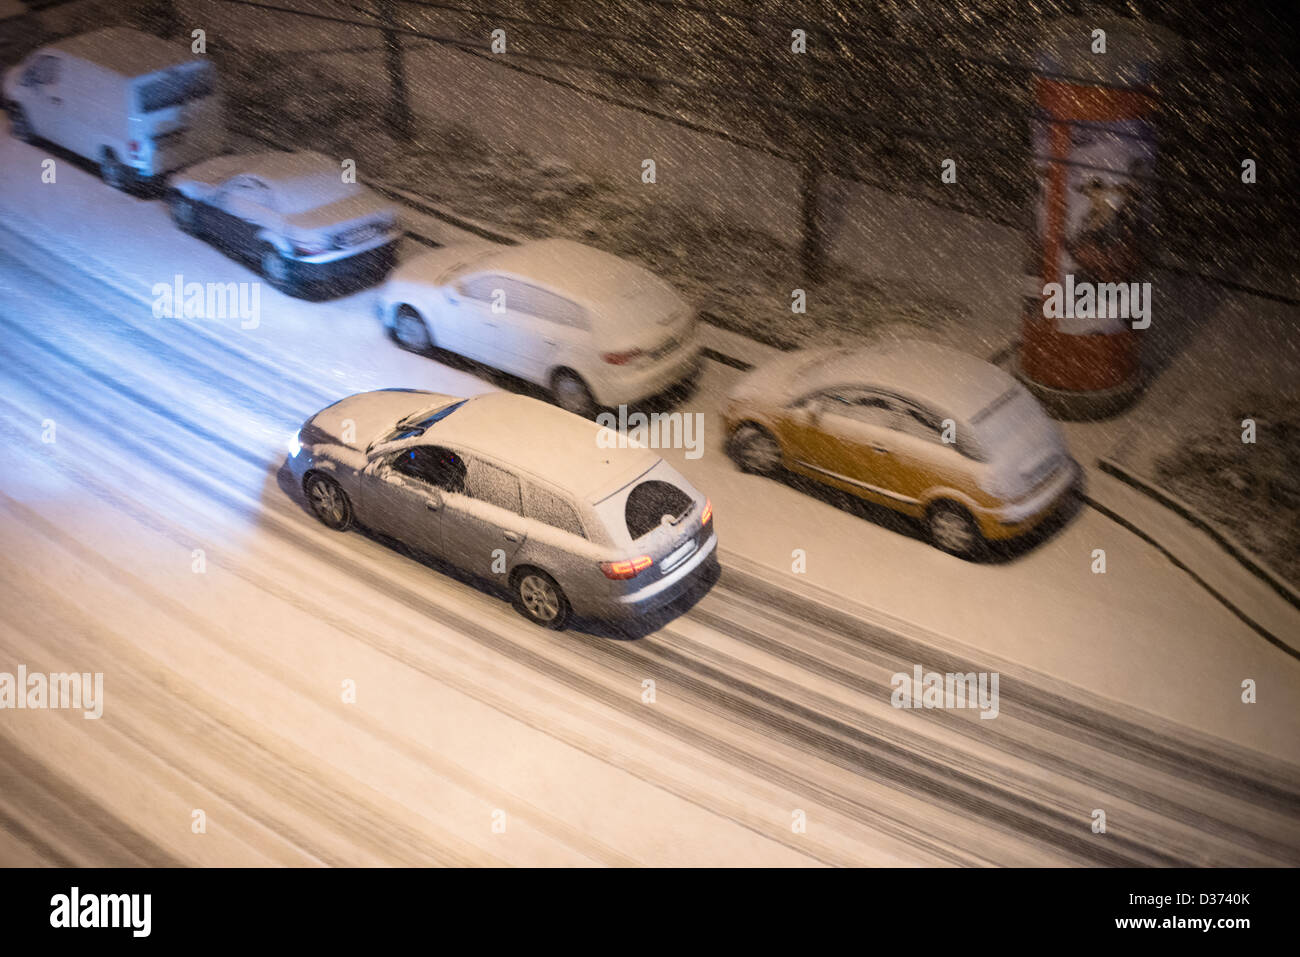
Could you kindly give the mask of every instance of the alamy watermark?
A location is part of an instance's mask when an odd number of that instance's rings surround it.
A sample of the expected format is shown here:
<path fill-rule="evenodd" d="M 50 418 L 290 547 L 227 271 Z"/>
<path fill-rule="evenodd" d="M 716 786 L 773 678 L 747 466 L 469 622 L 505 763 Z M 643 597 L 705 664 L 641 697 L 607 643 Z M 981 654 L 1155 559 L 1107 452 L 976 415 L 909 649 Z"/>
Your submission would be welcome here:
<path fill-rule="evenodd" d="M 980 709 L 980 719 L 997 718 L 999 711 L 999 673 L 949 673 L 923 672 L 922 666 L 917 664 L 911 675 L 901 672 L 891 675 L 891 704 L 896 708 L 950 709 L 963 708 Z"/>
<path fill-rule="evenodd" d="M 215 319 L 238 318 L 242 329 L 254 329 L 260 325 L 260 282 L 185 282 L 182 274 L 175 274 L 172 283 L 155 283 L 151 290 L 154 318 Z"/>
<path fill-rule="evenodd" d="M 612 412 L 601 412 L 595 420 L 602 427 L 597 433 L 597 445 L 601 448 L 649 447 L 654 449 L 677 448 L 686 449 L 685 458 L 698 460 L 702 455 L 704 413 L 657 413 L 629 412 L 627 405 L 619 405 L 617 416 Z"/>
<path fill-rule="evenodd" d="M 1048 283 L 1043 288 L 1043 314 L 1045 318 L 1073 320 L 1084 322 L 1093 320 L 1130 321 L 1132 329 L 1139 330 L 1149 328 L 1151 321 L 1152 296 L 1150 282 L 1115 283 L 1095 283 L 1087 281 L 1076 281 L 1073 274 L 1066 274 L 1064 283 Z"/>
<path fill-rule="evenodd" d="M 103 673 L 28 673 L 26 665 L 20 665 L 16 674 L 0 671 L 0 709 L 36 710 L 57 709 L 84 710 L 85 719 L 99 719 L 103 712 Z"/>

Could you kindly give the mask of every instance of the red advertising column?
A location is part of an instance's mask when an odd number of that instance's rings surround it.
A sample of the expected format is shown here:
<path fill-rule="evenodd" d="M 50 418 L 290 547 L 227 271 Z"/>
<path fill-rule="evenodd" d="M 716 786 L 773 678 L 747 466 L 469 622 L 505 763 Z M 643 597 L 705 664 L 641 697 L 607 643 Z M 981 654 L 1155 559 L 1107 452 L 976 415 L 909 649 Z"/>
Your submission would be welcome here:
<path fill-rule="evenodd" d="M 1141 388 L 1140 331 L 1152 314 L 1148 276 L 1152 183 L 1156 152 L 1153 119 L 1158 102 L 1151 84 L 1152 73 L 1172 39 L 1166 32 L 1129 21 L 1070 20 L 1054 22 L 1041 46 L 1035 83 L 1036 113 L 1032 139 L 1040 188 L 1035 249 L 1036 295 L 1026 303 L 1018 370 L 1023 381 L 1055 414 L 1067 418 L 1093 418 L 1113 413 L 1128 403 Z"/>

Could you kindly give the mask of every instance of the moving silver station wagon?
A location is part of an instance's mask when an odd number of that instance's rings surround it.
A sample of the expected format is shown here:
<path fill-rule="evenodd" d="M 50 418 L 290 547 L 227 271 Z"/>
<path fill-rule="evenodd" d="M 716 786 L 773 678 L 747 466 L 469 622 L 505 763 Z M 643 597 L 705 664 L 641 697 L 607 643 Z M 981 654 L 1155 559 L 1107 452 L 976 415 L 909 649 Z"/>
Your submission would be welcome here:
<path fill-rule="evenodd" d="M 647 448 L 601 448 L 598 425 L 541 401 L 509 393 L 491 393 L 468 399 L 414 390 L 382 390 L 345 398 L 310 418 L 290 443 L 289 469 L 302 488 L 312 512 L 326 525 L 340 531 L 358 523 L 483 578 L 500 582 L 510 590 L 522 615 L 546 627 L 560 629 L 571 616 L 616 621 L 641 615 L 670 603 L 716 572 L 716 540 L 710 502 L 664 460 Z"/>

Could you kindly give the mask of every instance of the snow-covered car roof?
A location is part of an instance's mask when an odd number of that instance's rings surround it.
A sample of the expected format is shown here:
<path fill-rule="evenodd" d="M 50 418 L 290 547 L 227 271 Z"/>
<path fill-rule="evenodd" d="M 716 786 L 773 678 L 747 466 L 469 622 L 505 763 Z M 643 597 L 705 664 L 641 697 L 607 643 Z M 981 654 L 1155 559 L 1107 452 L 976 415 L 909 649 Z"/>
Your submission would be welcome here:
<path fill-rule="evenodd" d="M 565 490 L 589 503 L 597 496 L 616 490 L 653 467 L 660 457 L 648 448 L 601 448 L 597 440 L 602 427 L 537 399 L 505 392 L 478 395 L 429 429 L 422 438 L 424 443 L 445 444 L 488 455 Z"/>
<path fill-rule="evenodd" d="M 949 347 L 921 341 L 904 341 L 887 345 L 865 347 L 825 357 L 825 361 L 817 362 L 793 383 L 794 388 L 804 392 L 847 385 L 870 386 L 915 399 L 937 411 L 968 419 L 1000 397 L 1016 384 L 1016 380 L 992 364 Z"/>
<path fill-rule="evenodd" d="M 188 180 L 215 186 L 237 175 L 249 175 L 265 181 L 274 192 L 277 209 L 283 214 L 294 215 L 354 197 L 373 195 L 358 183 L 343 183 L 340 164 L 324 154 L 312 151 L 271 151 L 262 153 L 232 154 L 218 156 L 191 166 L 177 177 L 177 182 Z M 389 206 L 376 198 L 375 206 Z"/>
<path fill-rule="evenodd" d="M 575 299 L 595 303 L 607 303 L 624 299 L 654 296 L 678 297 L 673 287 L 645 268 L 614 255 L 571 240 L 551 238 L 504 247 L 500 252 L 472 263 L 475 270 L 489 270 L 526 279 L 535 279 L 540 285 L 565 291 Z"/>
<path fill-rule="evenodd" d="M 55 50 L 90 61 L 112 72 L 129 77 L 139 76 L 201 59 L 190 52 L 188 43 L 172 43 L 152 35 L 123 27 L 110 27 L 60 40 L 51 45 Z"/>

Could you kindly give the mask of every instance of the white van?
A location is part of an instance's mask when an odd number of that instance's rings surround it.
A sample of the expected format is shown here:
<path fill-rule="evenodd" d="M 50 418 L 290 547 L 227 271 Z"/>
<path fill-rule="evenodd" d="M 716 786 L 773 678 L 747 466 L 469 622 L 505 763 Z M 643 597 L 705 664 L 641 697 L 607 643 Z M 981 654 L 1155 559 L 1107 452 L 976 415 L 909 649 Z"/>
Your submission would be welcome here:
<path fill-rule="evenodd" d="M 4 76 L 4 101 L 14 135 L 22 140 L 43 139 L 96 162 L 106 183 L 118 189 L 129 189 L 221 151 L 225 138 L 223 113 L 214 64 L 190 53 L 186 42 L 173 43 L 127 28 L 113 27 L 66 39 L 35 50 Z"/>

